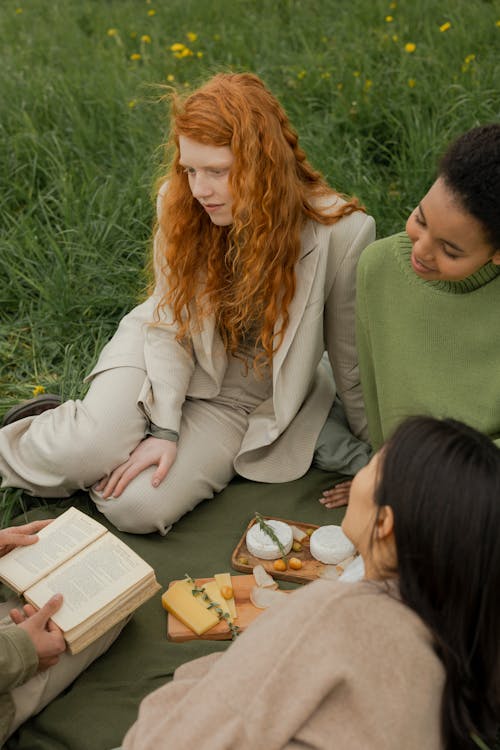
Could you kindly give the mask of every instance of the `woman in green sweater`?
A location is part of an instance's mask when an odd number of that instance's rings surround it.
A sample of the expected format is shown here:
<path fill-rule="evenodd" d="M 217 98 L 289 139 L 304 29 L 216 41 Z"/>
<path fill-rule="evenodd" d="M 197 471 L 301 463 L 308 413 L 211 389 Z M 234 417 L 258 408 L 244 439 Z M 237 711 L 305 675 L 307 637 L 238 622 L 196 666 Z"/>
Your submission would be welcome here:
<path fill-rule="evenodd" d="M 423 413 L 439 417 L 452 417 L 468 423 L 489 436 L 500 446 L 500 127 L 498 123 L 471 129 L 452 144 L 440 162 L 437 179 L 407 220 L 405 232 L 377 241 L 365 249 L 358 264 L 357 281 L 357 341 L 362 387 L 372 447 L 377 450 L 406 416 Z M 343 504 L 342 488 L 325 491 L 322 501 L 328 508 Z"/>

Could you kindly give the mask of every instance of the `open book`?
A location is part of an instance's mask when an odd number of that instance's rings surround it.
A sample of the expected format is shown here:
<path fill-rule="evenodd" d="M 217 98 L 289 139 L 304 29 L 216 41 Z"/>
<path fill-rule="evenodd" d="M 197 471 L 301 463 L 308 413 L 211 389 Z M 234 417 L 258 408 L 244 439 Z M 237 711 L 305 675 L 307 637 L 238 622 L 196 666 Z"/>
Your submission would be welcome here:
<path fill-rule="evenodd" d="M 71 653 L 76 654 L 131 613 L 160 589 L 153 569 L 123 542 L 111 533 L 101 524 L 75 508 L 70 508 L 38 533 L 39 541 L 30 546 L 16 548 L 0 559 L 0 579 L 37 608 L 42 607 L 55 593 L 61 593 L 64 598 L 62 607 L 51 619 L 61 628 Z"/>

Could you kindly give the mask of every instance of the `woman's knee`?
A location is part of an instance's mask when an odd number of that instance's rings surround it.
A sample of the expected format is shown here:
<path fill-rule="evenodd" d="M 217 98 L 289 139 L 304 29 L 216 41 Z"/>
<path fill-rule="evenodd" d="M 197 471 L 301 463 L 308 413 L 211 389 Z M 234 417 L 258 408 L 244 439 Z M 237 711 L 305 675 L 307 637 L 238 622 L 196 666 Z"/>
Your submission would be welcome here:
<path fill-rule="evenodd" d="M 204 499 L 214 495 L 208 491 L 203 491 L 195 486 L 185 487 L 183 492 L 173 492 L 166 486 L 160 485 L 157 489 L 142 481 L 140 488 L 134 480 L 118 498 L 103 499 L 101 495 L 94 490 L 89 491 L 98 508 L 117 529 L 124 532 L 142 534 L 157 532 L 163 535 L 169 531 L 172 525 Z"/>
<path fill-rule="evenodd" d="M 49 474 L 65 477 L 77 487 L 87 486 L 109 473 L 125 460 L 144 436 L 145 420 L 140 416 L 129 423 L 126 430 L 122 424 L 116 424 L 104 409 L 100 415 L 88 413 L 84 402 L 64 402 L 51 414 L 47 413 L 35 418 L 22 438 L 25 447 L 35 460 L 37 454 L 45 469 Z"/>

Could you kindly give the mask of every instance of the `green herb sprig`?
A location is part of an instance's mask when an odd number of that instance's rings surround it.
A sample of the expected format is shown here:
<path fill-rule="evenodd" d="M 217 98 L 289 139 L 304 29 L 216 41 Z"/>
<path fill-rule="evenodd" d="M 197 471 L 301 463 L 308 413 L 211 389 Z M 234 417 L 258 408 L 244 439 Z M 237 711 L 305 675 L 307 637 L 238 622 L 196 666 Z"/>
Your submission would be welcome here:
<path fill-rule="evenodd" d="M 191 576 L 190 577 L 186 572 L 185 577 L 192 587 L 192 595 L 196 597 L 200 597 L 204 602 L 208 603 L 208 609 L 213 609 L 218 616 L 219 620 L 220 621 L 224 620 L 229 628 L 231 635 L 231 639 L 233 640 L 240 634 L 241 630 L 238 626 L 231 622 L 229 613 L 223 611 L 219 603 L 212 600 L 203 586 L 197 586 Z"/>
<path fill-rule="evenodd" d="M 259 525 L 262 531 L 264 531 L 277 545 L 281 553 L 281 557 L 285 563 L 287 562 L 285 549 L 283 545 L 276 534 L 274 530 L 264 519 L 258 512 L 255 512 L 255 518 Z"/>

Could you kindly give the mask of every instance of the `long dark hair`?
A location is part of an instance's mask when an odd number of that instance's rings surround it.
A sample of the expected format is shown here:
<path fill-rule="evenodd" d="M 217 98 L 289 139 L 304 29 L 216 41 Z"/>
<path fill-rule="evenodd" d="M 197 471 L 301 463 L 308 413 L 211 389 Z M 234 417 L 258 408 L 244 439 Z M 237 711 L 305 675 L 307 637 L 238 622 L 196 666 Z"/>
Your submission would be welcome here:
<path fill-rule="evenodd" d="M 437 652 L 444 665 L 446 675 L 442 706 L 442 731 L 444 747 L 455 750 L 477 747 L 473 738 L 477 737 L 486 742 L 493 742 L 500 714 L 500 451 L 489 438 L 464 424 L 451 419 L 439 420 L 429 417 L 413 417 L 402 423 L 386 445 L 375 496 L 376 504 L 392 506 L 401 596 L 403 601 L 420 615 L 433 633 Z"/>

